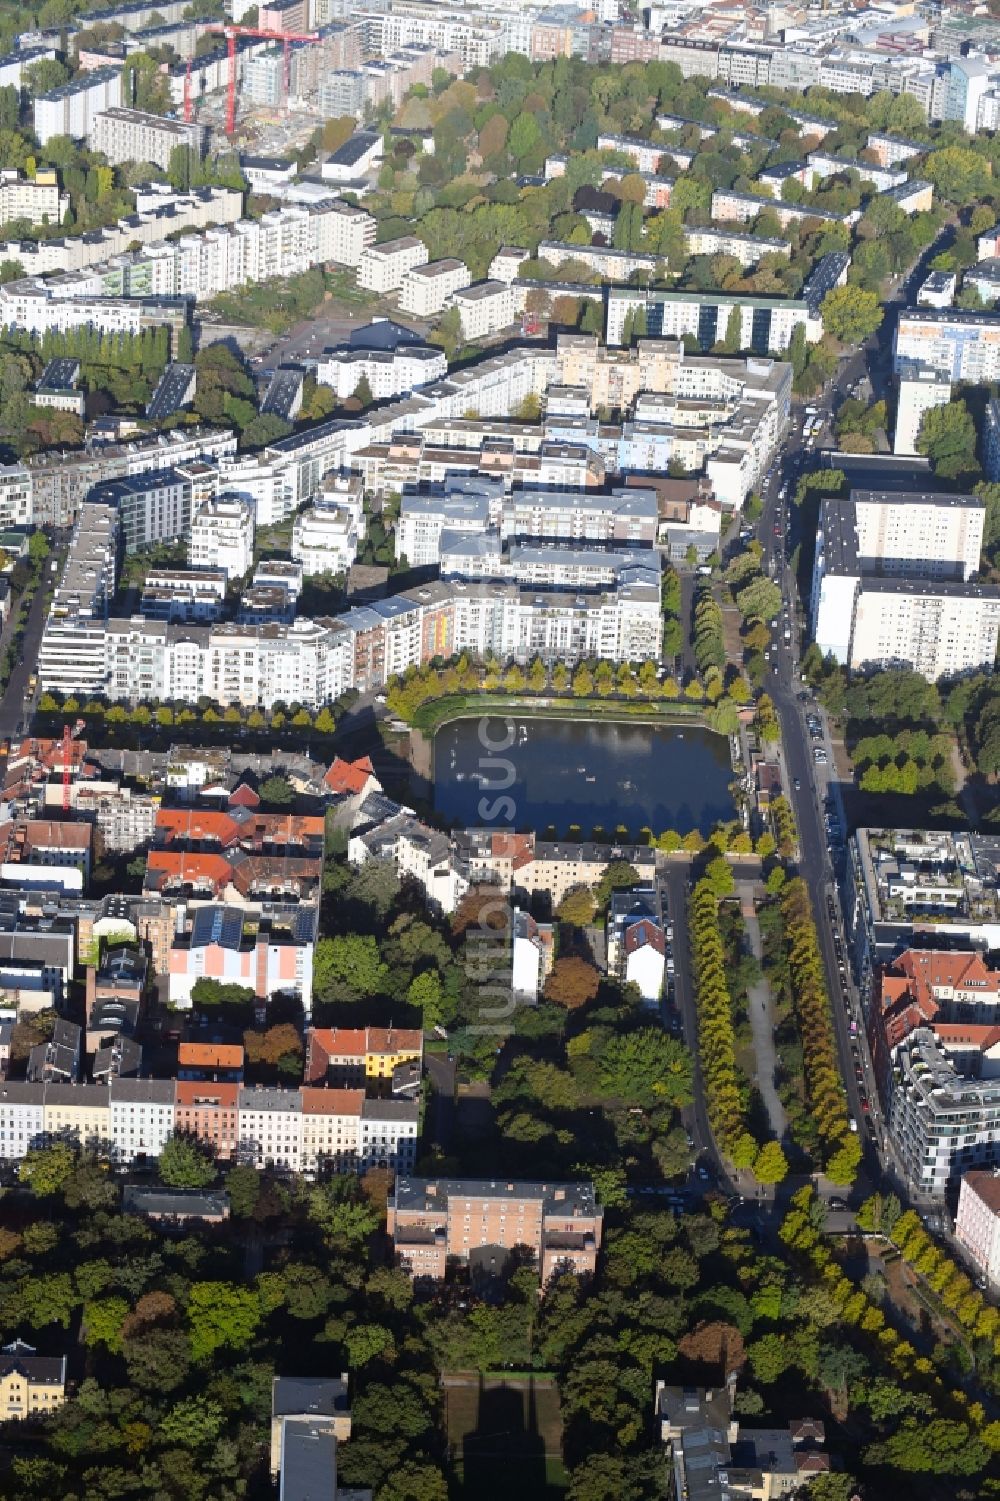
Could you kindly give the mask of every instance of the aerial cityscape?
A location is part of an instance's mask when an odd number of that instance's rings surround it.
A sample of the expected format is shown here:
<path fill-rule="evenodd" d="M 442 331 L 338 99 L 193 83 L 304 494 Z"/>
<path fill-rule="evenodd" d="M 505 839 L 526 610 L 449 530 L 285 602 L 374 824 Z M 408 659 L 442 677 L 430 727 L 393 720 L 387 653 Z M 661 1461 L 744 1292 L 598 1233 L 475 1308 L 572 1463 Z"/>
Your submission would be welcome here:
<path fill-rule="evenodd" d="M 0 1498 L 99 1501 L 981 1501 L 1000 1489 L 1000 0 L 616 0 L 450 4 L 450 0 L 0 0 Z"/>

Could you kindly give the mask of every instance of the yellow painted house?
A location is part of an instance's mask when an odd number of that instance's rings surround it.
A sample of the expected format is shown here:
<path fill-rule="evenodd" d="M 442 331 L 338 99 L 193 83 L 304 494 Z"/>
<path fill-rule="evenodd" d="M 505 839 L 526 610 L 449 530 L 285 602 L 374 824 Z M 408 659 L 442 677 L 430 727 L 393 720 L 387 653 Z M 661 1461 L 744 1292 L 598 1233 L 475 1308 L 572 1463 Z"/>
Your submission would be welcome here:
<path fill-rule="evenodd" d="M 66 1357 L 41 1357 L 35 1354 L 34 1348 L 17 1339 L 0 1351 L 0 1421 L 19 1420 L 52 1411 L 65 1401 Z"/>

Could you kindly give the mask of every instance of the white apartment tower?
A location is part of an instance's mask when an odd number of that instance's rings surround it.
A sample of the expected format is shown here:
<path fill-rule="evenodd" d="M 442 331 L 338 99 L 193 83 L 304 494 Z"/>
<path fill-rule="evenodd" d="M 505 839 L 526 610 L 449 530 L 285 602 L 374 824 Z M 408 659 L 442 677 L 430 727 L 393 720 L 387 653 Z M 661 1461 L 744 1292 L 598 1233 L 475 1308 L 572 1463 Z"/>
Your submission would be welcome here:
<path fill-rule="evenodd" d="M 254 527 L 252 506 L 237 495 L 223 494 L 202 505 L 193 518 L 188 551 L 188 561 L 193 568 L 210 568 L 224 570 L 230 582 L 245 577 L 249 572 L 253 561 Z"/>

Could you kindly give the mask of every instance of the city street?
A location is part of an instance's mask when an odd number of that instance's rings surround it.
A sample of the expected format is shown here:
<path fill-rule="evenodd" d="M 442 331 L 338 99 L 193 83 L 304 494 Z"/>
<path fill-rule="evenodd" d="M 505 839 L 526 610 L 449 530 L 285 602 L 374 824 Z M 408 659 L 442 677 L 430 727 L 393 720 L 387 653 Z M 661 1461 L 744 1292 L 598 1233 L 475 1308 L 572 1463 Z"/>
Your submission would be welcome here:
<path fill-rule="evenodd" d="M 29 678 L 35 672 L 42 632 L 46 616 L 46 583 L 43 578 L 33 597 L 24 634 L 20 657 L 13 670 L 6 690 L 0 703 L 0 739 L 10 739 L 27 728 L 30 717 L 27 688 Z M 13 625 L 16 609 L 0 641 L 0 653 L 6 648 L 8 634 Z"/>

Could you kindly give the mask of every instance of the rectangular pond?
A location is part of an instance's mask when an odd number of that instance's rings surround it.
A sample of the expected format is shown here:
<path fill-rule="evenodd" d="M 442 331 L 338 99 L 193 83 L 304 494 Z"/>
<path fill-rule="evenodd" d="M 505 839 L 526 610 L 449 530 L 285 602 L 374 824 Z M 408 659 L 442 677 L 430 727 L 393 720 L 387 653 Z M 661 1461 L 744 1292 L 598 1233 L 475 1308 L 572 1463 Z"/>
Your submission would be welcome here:
<path fill-rule="evenodd" d="M 497 826 L 541 832 L 553 825 L 560 838 L 575 824 L 586 839 L 598 825 L 610 833 L 623 824 L 631 836 L 647 826 L 656 834 L 672 828 L 682 834 L 696 828 L 706 835 L 715 823 L 736 816 L 730 785 L 733 778 L 729 740 L 703 727 L 677 724 L 568 720 L 538 717 L 512 718 L 467 717 L 444 724 L 434 740 L 434 807 L 443 817 L 462 826 Z"/>

